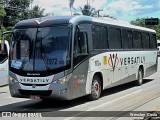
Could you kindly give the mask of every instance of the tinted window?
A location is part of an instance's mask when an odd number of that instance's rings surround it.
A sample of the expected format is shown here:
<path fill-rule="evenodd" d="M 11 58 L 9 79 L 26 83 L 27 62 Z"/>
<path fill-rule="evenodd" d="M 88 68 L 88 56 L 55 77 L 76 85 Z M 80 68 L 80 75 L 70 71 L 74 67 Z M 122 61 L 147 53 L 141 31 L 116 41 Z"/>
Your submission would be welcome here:
<path fill-rule="evenodd" d="M 70 65 L 70 51 L 69 47 L 70 41 L 69 43 L 70 28 L 67 26 L 57 26 L 55 27 L 48 27 L 38 28 L 18 29 L 14 30 L 14 35 L 16 40 L 13 47 L 12 56 L 11 67 L 16 69 L 18 70 L 22 68 L 22 70 L 27 71 L 38 71 L 42 72 L 42 71 L 47 73 L 48 70 L 53 70 L 58 69 L 61 71 L 65 69 L 63 68 Z M 17 66 L 15 61 L 19 61 L 19 66 Z"/>
<path fill-rule="evenodd" d="M 109 48 L 112 49 L 121 49 L 122 48 L 121 35 L 121 30 L 117 28 L 112 28 L 111 26 L 108 30 L 109 35 L 108 33 L 109 43 Z"/>
<path fill-rule="evenodd" d="M 144 49 L 148 49 L 150 47 L 149 42 L 150 39 L 149 34 L 145 33 L 143 33 L 142 36 L 142 44 Z"/>
<path fill-rule="evenodd" d="M 92 32 L 93 46 L 94 49 L 108 49 L 107 34 L 107 29 L 105 27 L 94 25 L 92 25 Z"/>
<path fill-rule="evenodd" d="M 141 41 L 142 37 L 140 32 L 133 32 L 133 40 L 134 48 L 137 49 L 141 49 L 142 47 L 142 39 Z"/>
<path fill-rule="evenodd" d="M 83 54 L 87 54 L 88 52 L 87 38 L 87 33 L 85 32 L 81 32 L 77 33 L 77 34 L 75 38 L 74 47 L 74 54 L 82 53 Z"/>
<path fill-rule="evenodd" d="M 123 48 L 125 49 L 129 49 L 133 48 L 133 43 L 132 39 L 133 41 L 132 31 L 123 29 Z"/>
<path fill-rule="evenodd" d="M 156 48 L 157 47 L 156 36 L 155 34 L 151 34 L 150 47 L 152 48 Z"/>
<path fill-rule="evenodd" d="M 79 28 L 81 29 L 77 30 L 79 29 L 76 29 L 74 43 L 74 61 L 73 65 L 75 66 L 82 61 L 88 56 L 88 40 L 87 31 L 83 31 L 87 29 L 85 27 L 84 25 L 86 24 L 81 24 Z"/>

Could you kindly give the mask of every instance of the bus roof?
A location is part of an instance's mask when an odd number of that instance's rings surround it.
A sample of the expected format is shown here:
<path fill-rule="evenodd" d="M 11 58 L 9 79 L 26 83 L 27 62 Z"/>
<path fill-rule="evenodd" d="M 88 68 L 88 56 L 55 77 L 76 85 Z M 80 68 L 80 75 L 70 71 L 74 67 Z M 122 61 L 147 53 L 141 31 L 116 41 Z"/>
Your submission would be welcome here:
<path fill-rule="evenodd" d="M 137 26 L 133 25 L 128 22 L 118 20 L 114 19 L 110 19 L 112 18 L 105 20 L 106 19 L 101 19 L 93 18 L 93 21 L 100 22 L 113 25 L 125 27 L 134 29 L 146 31 L 151 32 L 157 32 L 155 30 L 143 27 L 139 26 Z"/>
<path fill-rule="evenodd" d="M 47 16 L 49 17 L 44 17 L 31 19 L 23 20 L 19 22 L 15 25 L 15 28 L 20 28 L 18 29 L 23 28 L 30 28 L 45 27 L 50 26 L 56 24 L 64 24 L 69 23 L 69 20 L 75 16 Z"/>
<path fill-rule="evenodd" d="M 132 25 L 128 22 L 119 20 L 113 19 L 106 17 L 100 17 L 100 18 L 85 16 L 77 16 L 73 18 L 72 17 L 71 22 L 79 22 L 83 20 L 86 21 L 88 20 L 89 21 L 100 23 L 113 25 L 118 26 L 129 28 L 140 30 L 151 32 L 155 32 L 153 33 L 157 32 L 155 30 L 143 27 Z"/>
<path fill-rule="evenodd" d="M 155 32 L 154 33 L 157 31 L 148 28 L 132 25 L 128 22 L 126 22 L 122 21 L 109 18 L 106 17 L 102 18 L 98 18 L 87 16 L 82 15 L 78 16 L 73 16 L 74 15 L 70 16 L 53 16 L 37 18 L 24 20 L 19 22 L 15 25 L 15 28 L 27 28 L 25 27 L 29 28 L 44 27 L 48 27 L 52 25 L 59 24 L 74 23 L 72 24 L 84 21 L 96 22 L 101 23 L 113 25 L 118 26 L 129 28 L 140 30 L 151 32 Z"/>

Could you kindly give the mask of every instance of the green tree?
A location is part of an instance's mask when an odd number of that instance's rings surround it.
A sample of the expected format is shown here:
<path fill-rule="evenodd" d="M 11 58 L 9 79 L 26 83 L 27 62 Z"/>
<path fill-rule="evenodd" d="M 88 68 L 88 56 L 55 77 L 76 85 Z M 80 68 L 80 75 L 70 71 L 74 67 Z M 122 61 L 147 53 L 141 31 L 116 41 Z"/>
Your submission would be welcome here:
<path fill-rule="evenodd" d="M 157 28 L 156 32 L 157 30 L 157 39 L 159 39 L 160 41 L 160 25 L 158 25 Z"/>
<path fill-rule="evenodd" d="M 73 3 L 74 5 L 75 0 L 69 0 L 69 5 L 71 14 L 72 16 Z"/>
<path fill-rule="evenodd" d="M 0 0 L 0 18 L 1 18 L 6 15 L 6 13 L 3 6 L 3 0 Z"/>
<path fill-rule="evenodd" d="M 36 6 L 34 6 L 32 10 L 29 11 L 29 18 L 34 18 L 43 17 L 44 15 L 43 16 L 44 12 L 45 9 L 41 9 L 37 4 Z"/>
<path fill-rule="evenodd" d="M 30 5 L 32 4 L 33 0 L 10 0 L 6 8 L 4 9 L 6 9 L 6 13 L 7 13 L 5 18 L 5 22 L 6 21 L 8 22 L 4 25 L 8 27 L 9 26 L 13 26 L 18 22 L 25 19 L 38 17 L 42 17 L 43 15 L 44 9 L 40 9 L 40 7 L 38 6 L 34 6 L 31 10 Z"/>
<path fill-rule="evenodd" d="M 140 26 L 148 28 L 153 29 L 157 32 L 157 39 L 160 39 L 160 24 L 158 25 L 145 25 L 145 19 L 147 18 L 137 18 L 136 20 L 132 20 L 130 23 L 134 25 Z"/>
<path fill-rule="evenodd" d="M 26 19 L 27 17 L 27 9 L 28 9 L 30 4 L 30 0 L 10 0 L 6 6 L 5 8 L 6 12 L 5 20 L 4 21 L 4 25 L 7 26 L 12 26 L 21 20 Z"/>
<path fill-rule="evenodd" d="M 95 16 L 96 15 L 95 10 L 95 8 L 93 8 L 89 5 L 84 5 L 83 9 L 81 6 L 80 9 L 83 15 L 90 16 Z"/>
<path fill-rule="evenodd" d="M 139 26 L 146 27 L 145 22 L 145 18 L 137 18 L 137 19 L 130 22 L 131 24 Z"/>
<path fill-rule="evenodd" d="M 1 37 L 2 32 L 6 31 L 5 28 L 4 29 L 2 22 L 3 24 L 3 18 L 6 14 L 6 13 L 3 6 L 3 0 L 0 0 L 0 35 Z M 2 38 L 0 38 L 0 39 L 1 39 Z"/>

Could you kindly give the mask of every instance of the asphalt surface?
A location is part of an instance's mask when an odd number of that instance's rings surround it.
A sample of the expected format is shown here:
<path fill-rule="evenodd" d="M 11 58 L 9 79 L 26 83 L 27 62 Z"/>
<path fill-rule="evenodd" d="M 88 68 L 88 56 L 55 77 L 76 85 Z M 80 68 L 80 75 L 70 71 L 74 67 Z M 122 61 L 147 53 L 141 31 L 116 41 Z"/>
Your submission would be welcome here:
<path fill-rule="evenodd" d="M 159 67 L 158 72 L 153 75 L 144 79 L 144 84 L 141 86 L 136 86 L 132 83 L 128 83 L 123 85 L 108 89 L 102 92 L 102 95 L 100 99 L 95 101 L 89 101 L 86 97 L 86 96 L 76 99 L 70 101 L 52 100 L 42 101 L 44 100 L 35 100 L 16 98 L 12 98 L 9 93 L 9 89 L 8 86 L 6 86 L 0 87 L 0 111 L 5 111 L 9 112 L 12 111 L 12 113 L 16 111 L 20 113 L 39 113 L 44 117 L 40 118 L 33 118 L 31 119 L 46 120 L 50 120 L 54 119 L 59 120 L 89 120 L 93 119 L 98 120 L 134 120 L 143 119 L 147 120 L 150 116 L 154 116 L 157 120 L 159 120 L 160 118 L 156 117 L 156 115 L 159 115 L 158 111 L 160 111 L 160 64 Z M 10 119 L 8 118 L 3 118 L 1 117 L 0 119 Z M 160 62 L 160 57 L 159 59 L 159 64 Z M 147 118 L 146 116 L 147 114 L 148 116 Z M 145 118 L 144 117 L 145 114 Z"/>

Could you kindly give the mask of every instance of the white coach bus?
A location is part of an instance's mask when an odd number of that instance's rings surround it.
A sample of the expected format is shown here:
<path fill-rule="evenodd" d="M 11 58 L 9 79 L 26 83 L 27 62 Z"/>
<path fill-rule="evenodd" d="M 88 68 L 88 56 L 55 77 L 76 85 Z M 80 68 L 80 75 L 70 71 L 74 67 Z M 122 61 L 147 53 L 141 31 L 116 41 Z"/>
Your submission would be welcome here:
<path fill-rule="evenodd" d="M 3 51 L 0 51 L 0 82 L 0 86 L 3 86 L 8 84 L 8 61 L 9 47 L 8 41 L 5 41 L 4 43 L 4 47 Z M 2 41 L 0 39 L 0 50 L 1 50 Z"/>
<path fill-rule="evenodd" d="M 52 17 L 48 17 L 25 20 L 20 22 L 15 25 L 10 43 L 9 72 L 9 82 L 10 92 L 12 97 L 33 98 L 38 98 L 45 99 L 47 98 L 64 99 L 68 100 L 87 95 L 93 100 L 99 99 L 102 90 L 125 83 L 133 81 L 139 85 L 143 84 L 143 78 L 153 74 L 157 71 L 157 51 L 156 32 L 153 30 L 128 24 L 115 20 L 107 19 L 109 20 L 104 20 L 87 16 L 54 16 Z"/>

